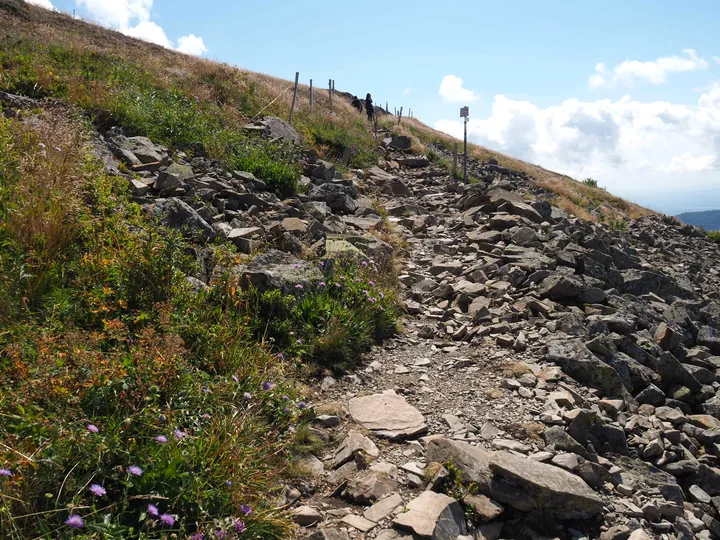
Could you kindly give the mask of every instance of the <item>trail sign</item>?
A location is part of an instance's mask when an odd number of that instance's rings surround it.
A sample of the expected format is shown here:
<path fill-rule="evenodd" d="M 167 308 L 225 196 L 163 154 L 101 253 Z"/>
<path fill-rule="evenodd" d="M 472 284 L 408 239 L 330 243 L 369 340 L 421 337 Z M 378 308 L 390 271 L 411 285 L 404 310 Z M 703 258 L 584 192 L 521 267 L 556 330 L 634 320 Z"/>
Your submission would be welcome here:
<path fill-rule="evenodd" d="M 460 117 L 465 118 L 469 118 L 469 107 L 467 106 L 460 108 Z"/>

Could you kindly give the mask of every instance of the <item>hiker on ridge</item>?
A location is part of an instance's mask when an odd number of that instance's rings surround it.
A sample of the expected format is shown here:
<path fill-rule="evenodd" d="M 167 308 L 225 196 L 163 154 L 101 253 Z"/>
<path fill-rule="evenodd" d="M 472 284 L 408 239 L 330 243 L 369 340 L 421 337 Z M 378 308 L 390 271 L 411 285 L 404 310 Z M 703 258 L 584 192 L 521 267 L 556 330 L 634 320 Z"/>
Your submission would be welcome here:
<path fill-rule="evenodd" d="M 370 93 L 368 93 L 365 100 L 365 105 L 368 118 L 368 119 L 371 123 L 373 120 L 374 114 L 374 110 L 372 98 Z"/>
<path fill-rule="evenodd" d="M 362 107 L 362 103 L 357 96 L 353 96 L 352 105 L 354 108 L 358 110 L 358 112 L 362 112 L 363 108 Z"/>

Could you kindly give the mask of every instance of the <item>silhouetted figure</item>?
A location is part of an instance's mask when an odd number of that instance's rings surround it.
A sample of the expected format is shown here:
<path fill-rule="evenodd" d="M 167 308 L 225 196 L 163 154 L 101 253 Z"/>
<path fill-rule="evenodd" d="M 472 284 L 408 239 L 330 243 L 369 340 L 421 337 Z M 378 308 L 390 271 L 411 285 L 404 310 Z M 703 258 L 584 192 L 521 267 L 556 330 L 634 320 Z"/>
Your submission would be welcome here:
<path fill-rule="evenodd" d="M 363 108 L 361 100 L 356 96 L 353 96 L 352 105 L 358 112 L 362 113 Z"/>
<path fill-rule="evenodd" d="M 369 122 L 373 122 L 374 112 L 374 108 L 372 98 L 370 93 L 368 93 L 365 100 L 365 106 Z"/>

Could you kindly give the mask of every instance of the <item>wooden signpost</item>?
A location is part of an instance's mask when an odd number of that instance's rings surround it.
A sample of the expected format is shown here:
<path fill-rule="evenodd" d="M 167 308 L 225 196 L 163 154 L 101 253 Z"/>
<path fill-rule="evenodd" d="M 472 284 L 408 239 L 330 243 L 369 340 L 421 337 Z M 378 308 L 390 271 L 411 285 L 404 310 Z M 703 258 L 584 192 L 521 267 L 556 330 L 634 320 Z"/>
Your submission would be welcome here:
<path fill-rule="evenodd" d="M 465 184 L 468 184 L 467 169 L 468 156 L 467 147 L 467 125 L 469 118 L 469 107 L 465 106 L 460 109 L 460 115 L 464 120 L 464 160 L 463 169 L 464 167 L 463 178 Z"/>

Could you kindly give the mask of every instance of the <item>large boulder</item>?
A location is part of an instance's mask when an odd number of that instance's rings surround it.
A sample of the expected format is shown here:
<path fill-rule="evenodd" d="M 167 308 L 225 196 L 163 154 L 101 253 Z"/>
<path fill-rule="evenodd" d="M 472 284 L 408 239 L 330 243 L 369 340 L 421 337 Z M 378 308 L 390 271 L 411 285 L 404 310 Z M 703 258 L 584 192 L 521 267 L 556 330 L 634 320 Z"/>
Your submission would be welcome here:
<path fill-rule="evenodd" d="M 393 390 L 387 390 L 381 394 L 377 394 L 351 399 L 349 403 L 349 412 L 355 422 L 372 431 L 379 437 L 387 438 L 393 440 L 400 440 L 415 437 L 427 431 L 427 427 L 424 416 L 401 396 L 397 395 Z"/>
<path fill-rule="evenodd" d="M 693 289 L 686 286 L 682 286 L 673 278 L 663 273 L 644 270 L 640 270 L 630 269 L 622 272 L 625 293 L 637 296 L 653 293 L 666 300 L 673 296 L 684 299 L 689 299 L 693 297 Z"/>
<path fill-rule="evenodd" d="M 489 466 L 491 454 L 481 447 L 471 445 L 467 443 L 444 438 L 437 438 L 430 441 L 427 446 L 426 457 L 428 461 L 446 464 L 452 464 L 461 474 L 460 482 L 476 485 L 480 493 L 489 494 L 492 476 Z"/>
<path fill-rule="evenodd" d="M 356 187 L 333 183 L 326 183 L 321 185 L 313 187 L 308 195 L 311 200 L 325 202 L 333 212 L 348 213 L 353 213 L 357 209 L 357 205 L 354 199 L 358 196 Z"/>
<path fill-rule="evenodd" d="M 705 326 L 701 326 L 698 333 L 697 340 L 698 344 L 708 347 L 714 355 L 720 355 L 720 332 L 717 327 Z"/>
<path fill-rule="evenodd" d="M 497 452 L 491 456 L 489 467 L 494 475 L 491 488 L 493 499 L 508 504 L 521 511 L 529 512 L 536 511 L 550 514 L 562 519 L 581 519 L 590 518 L 604 511 L 602 501 L 582 479 L 562 469 L 505 452 Z"/>
<path fill-rule="evenodd" d="M 300 144 L 301 137 L 288 122 L 279 118 L 271 116 L 265 116 L 263 119 L 245 126 L 245 130 L 257 132 L 272 139 L 282 139 Z"/>
<path fill-rule="evenodd" d="M 371 234 L 366 234 L 361 236 L 353 235 L 326 235 L 325 247 L 326 257 L 331 258 L 347 256 L 357 256 L 374 260 L 378 265 L 383 266 L 390 262 L 394 250 L 392 246 Z"/>
<path fill-rule="evenodd" d="M 619 375 L 612 367 L 599 359 L 578 339 L 558 339 L 549 343 L 547 348 L 546 359 L 559 365 L 565 372 L 578 381 L 603 390 L 607 395 L 625 397 L 626 391 Z"/>
<path fill-rule="evenodd" d="M 199 237 L 205 240 L 212 239 L 216 234 L 214 229 L 191 207 L 186 203 L 180 199 L 174 197 L 166 199 L 155 199 L 151 207 L 150 212 L 163 225 L 180 230 L 185 236 L 194 237 Z"/>
<path fill-rule="evenodd" d="M 261 292 L 271 289 L 277 289 L 286 294 L 290 294 L 299 290 L 315 287 L 322 279 L 322 275 L 316 265 L 299 259 L 288 253 L 276 250 L 270 250 L 254 257 L 248 266 L 241 273 L 240 284 L 244 287 L 254 287 Z"/>
<path fill-rule="evenodd" d="M 572 299 L 578 298 L 582 293 L 584 289 L 584 285 L 582 281 L 576 277 L 559 274 L 553 274 L 543 280 L 540 286 L 539 293 L 543 298 L 547 298 L 551 300 Z"/>
<path fill-rule="evenodd" d="M 400 514 L 394 519 L 394 526 L 412 530 L 419 538 L 435 540 L 456 540 L 458 536 L 466 534 L 467 530 L 465 522 L 465 516 L 461 506 L 456 500 L 446 495 L 430 491 L 426 491 L 406 505 L 408 510 Z"/>
<path fill-rule="evenodd" d="M 155 144 L 146 137 L 126 137 L 122 135 L 116 135 L 110 138 L 110 142 L 113 150 L 117 157 L 132 165 L 155 163 L 161 162 L 166 160 L 168 156 L 166 148 Z"/>

